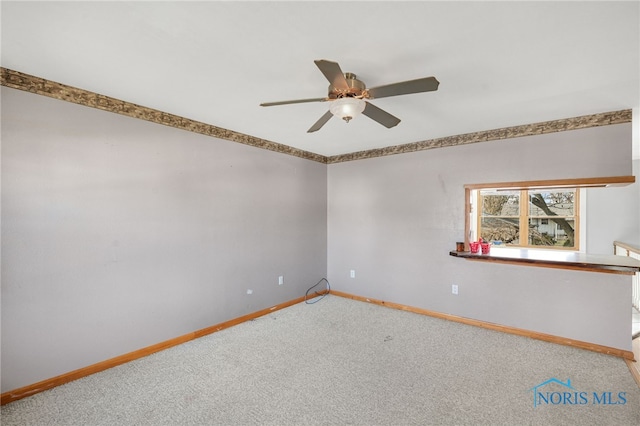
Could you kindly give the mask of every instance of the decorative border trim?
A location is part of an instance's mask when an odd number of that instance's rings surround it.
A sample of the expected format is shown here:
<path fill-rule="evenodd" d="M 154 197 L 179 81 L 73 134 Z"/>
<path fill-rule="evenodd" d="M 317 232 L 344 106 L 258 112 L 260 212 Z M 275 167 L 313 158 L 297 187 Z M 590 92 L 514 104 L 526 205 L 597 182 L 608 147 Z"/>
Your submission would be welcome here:
<path fill-rule="evenodd" d="M 517 328 L 457 316 L 395 303 L 350 294 L 331 289 L 330 294 L 337 296 L 387 307 L 451 321 L 521 336 L 532 338 L 538 340 L 584 349 L 596 352 L 623 358 L 630 361 L 634 361 L 634 352 L 591 343 Z"/>
<path fill-rule="evenodd" d="M 632 122 L 632 109 L 623 110 L 549 121 L 478 132 L 440 138 L 370 150 L 356 152 L 328 157 L 327 163 L 330 164 L 392 155 L 468 144 L 536 135 L 572 130 Z"/>
<path fill-rule="evenodd" d="M 60 83 L 54 82 L 6 68 L 0 67 L 0 85 L 111 112 L 209 136 L 298 157 L 326 164 L 330 164 L 440 148 L 550 133 L 616 124 L 631 122 L 633 117 L 631 109 L 536 123 L 446 137 L 393 146 L 338 155 L 328 157 L 211 125 L 95 93 Z"/>
<path fill-rule="evenodd" d="M 85 367 L 67 373 L 10 391 L 1 394 L 0 405 L 4 405 L 11 402 L 25 398 L 61 385 L 117 366 L 190 341 L 254 319 L 305 301 L 305 297 L 300 297 L 295 299 L 230 320 L 159 343 Z"/>
<path fill-rule="evenodd" d="M 327 157 L 288 146 L 222 128 L 135 104 L 113 98 L 85 90 L 4 68 L 0 68 L 1 74 L 1 85 L 81 105 L 148 121 L 217 138 L 294 156 L 326 164 Z"/>

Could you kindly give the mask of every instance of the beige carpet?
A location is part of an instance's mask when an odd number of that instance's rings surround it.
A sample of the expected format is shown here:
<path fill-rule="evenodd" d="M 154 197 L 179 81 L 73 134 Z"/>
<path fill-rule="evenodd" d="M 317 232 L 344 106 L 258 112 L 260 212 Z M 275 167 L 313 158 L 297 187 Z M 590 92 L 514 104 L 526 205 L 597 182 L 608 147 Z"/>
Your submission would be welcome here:
<path fill-rule="evenodd" d="M 458 424 L 463 425 L 640 425 L 640 392 L 623 359 L 573 348 L 533 340 L 333 296 L 329 296 L 314 305 L 302 303 L 237 326 L 1 407 L 2 425 L 396 425 Z M 536 390 L 540 393 L 534 407 L 534 387 L 552 381 Z"/>

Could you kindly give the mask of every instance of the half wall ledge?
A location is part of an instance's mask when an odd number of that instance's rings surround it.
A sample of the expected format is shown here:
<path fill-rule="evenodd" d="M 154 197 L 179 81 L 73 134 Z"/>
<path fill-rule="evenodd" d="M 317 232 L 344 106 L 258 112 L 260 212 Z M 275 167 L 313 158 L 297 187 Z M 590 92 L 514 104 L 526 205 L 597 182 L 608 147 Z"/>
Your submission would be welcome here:
<path fill-rule="evenodd" d="M 489 254 L 482 254 L 467 252 L 450 251 L 450 256 L 469 260 L 531 266 L 579 270 L 593 272 L 633 275 L 640 271 L 640 261 L 629 257 L 613 255 L 597 255 L 575 252 L 560 252 L 545 250 L 509 248 L 492 248 Z"/>

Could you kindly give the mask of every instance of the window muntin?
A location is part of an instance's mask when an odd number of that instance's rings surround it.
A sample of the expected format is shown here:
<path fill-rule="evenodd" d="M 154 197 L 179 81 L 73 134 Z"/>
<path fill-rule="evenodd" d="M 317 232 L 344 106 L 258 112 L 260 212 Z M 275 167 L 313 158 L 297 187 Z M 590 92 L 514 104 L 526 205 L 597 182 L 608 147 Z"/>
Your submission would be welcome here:
<path fill-rule="evenodd" d="M 578 200 L 578 190 L 574 188 L 559 189 L 511 190 L 483 189 L 478 191 L 477 202 L 477 235 L 484 240 L 509 246 L 578 250 L 577 231 L 579 205 Z"/>

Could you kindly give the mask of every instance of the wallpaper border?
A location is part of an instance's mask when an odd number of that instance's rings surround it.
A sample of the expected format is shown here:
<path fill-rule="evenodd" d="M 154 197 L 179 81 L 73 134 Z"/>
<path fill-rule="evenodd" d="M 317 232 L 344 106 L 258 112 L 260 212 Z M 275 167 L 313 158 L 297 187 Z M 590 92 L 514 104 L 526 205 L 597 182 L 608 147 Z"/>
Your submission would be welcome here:
<path fill-rule="evenodd" d="M 325 164 L 331 164 L 454 146 L 565 131 L 632 122 L 632 110 L 628 109 L 503 128 L 451 136 L 380 148 L 337 155 L 329 157 L 200 122 L 81 89 L 5 68 L 0 68 L 1 74 L 0 85 L 111 112 L 156 123 L 213 137 L 302 158 Z"/>

